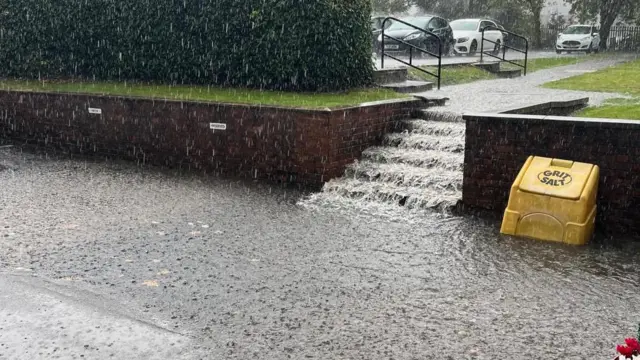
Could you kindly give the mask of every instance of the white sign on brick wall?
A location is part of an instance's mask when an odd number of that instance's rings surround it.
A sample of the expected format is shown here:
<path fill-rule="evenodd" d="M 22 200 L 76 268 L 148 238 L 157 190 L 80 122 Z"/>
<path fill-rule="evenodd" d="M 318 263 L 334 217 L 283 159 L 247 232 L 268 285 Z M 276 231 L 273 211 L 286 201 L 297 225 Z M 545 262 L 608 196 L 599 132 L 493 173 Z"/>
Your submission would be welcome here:
<path fill-rule="evenodd" d="M 225 130 L 227 129 L 227 125 L 224 123 L 210 123 L 210 129 L 215 130 Z"/>

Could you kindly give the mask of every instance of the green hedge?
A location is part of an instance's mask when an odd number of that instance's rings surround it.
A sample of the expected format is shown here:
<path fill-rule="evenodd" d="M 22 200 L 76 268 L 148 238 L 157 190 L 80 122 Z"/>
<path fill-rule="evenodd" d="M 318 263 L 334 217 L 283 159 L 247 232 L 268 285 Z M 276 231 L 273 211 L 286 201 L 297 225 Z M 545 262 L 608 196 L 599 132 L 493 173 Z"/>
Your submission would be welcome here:
<path fill-rule="evenodd" d="M 286 90 L 335 90 L 366 86 L 372 83 L 370 28 L 370 0 L 0 0 L 0 62 L 0 76 L 27 78 L 68 78 L 73 77 L 103 80 L 161 81 L 166 83 L 207 84 Z"/>

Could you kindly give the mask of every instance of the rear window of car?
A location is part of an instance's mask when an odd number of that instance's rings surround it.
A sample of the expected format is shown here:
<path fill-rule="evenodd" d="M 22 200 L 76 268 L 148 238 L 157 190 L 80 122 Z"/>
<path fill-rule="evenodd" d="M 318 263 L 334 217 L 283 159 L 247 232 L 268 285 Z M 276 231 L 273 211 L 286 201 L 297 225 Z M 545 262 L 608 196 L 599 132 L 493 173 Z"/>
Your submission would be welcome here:
<path fill-rule="evenodd" d="M 571 26 L 562 33 L 567 34 L 591 34 L 591 31 L 592 27 L 590 26 Z"/>
<path fill-rule="evenodd" d="M 479 21 L 475 20 L 457 20 L 451 22 L 450 25 L 453 30 L 464 31 L 473 31 L 477 30 L 479 25 Z"/>
<path fill-rule="evenodd" d="M 414 26 L 423 29 L 425 29 L 427 25 L 431 18 L 406 18 L 401 20 Z M 414 28 L 403 23 L 399 22 L 395 22 L 390 26 L 389 25 L 388 30 L 410 30 Z"/>
<path fill-rule="evenodd" d="M 439 18 L 434 18 L 430 23 L 430 25 L 432 25 L 434 29 L 439 29 L 447 27 L 447 23 L 446 20 Z"/>

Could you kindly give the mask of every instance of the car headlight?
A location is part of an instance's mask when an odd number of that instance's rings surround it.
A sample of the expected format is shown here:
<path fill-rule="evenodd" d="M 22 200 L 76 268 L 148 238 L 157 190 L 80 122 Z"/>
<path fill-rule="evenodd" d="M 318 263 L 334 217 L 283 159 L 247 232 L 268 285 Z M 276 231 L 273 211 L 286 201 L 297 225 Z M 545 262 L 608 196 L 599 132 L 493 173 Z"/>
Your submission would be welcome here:
<path fill-rule="evenodd" d="M 458 39 L 457 38 L 457 43 L 463 43 L 468 41 L 469 39 L 469 37 L 463 37 Z"/>
<path fill-rule="evenodd" d="M 415 34 L 411 34 L 405 37 L 404 40 L 407 41 L 414 40 L 419 38 L 423 35 L 420 33 L 413 33 Z"/>
<path fill-rule="evenodd" d="M 579 41 L 583 42 L 581 41 L 587 41 L 592 39 L 590 38 L 592 37 L 588 36 L 583 38 Z"/>

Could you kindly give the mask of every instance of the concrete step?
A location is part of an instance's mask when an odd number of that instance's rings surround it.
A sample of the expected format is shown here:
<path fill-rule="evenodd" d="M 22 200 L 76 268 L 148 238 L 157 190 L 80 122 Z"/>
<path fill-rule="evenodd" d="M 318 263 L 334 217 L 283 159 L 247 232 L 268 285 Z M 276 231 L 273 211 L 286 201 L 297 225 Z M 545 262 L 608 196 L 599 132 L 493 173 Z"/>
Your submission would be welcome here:
<path fill-rule="evenodd" d="M 375 182 L 392 183 L 397 186 L 444 190 L 462 192 L 462 177 L 463 173 L 460 171 L 450 171 L 442 168 L 432 167 L 431 168 L 419 167 L 408 164 L 380 163 L 364 160 L 357 162 L 347 167 L 345 171 L 344 177 L 364 181 Z"/>
<path fill-rule="evenodd" d="M 474 63 L 473 66 L 492 73 L 496 73 L 500 71 L 501 70 L 500 66 L 501 62 L 492 62 L 494 61 L 489 62 L 485 61 L 486 62 L 478 63 Z"/>
<path fill-rule="evenodd" d="M 370 161 L 380 163 L 406 164 L 424 168 L 438 168 L 453 171 L 463 172 L 464 157 L 464 153 L 454 153 L 446 151 L 438 150 L 403 149 L 403 148 L 379 146 L 369 148 L 364 151 L 362 155 L 362 161 Z"/>
<path fill-rule="evenodd" d="M 476 67 L 494 74 L 501 78 L 514 78 L 522 76 L 522 69 L 502 69 L 501 62 L 483 62 L 474 64 L 472 65 Z"/>
<path fill-rule="evenodd" d="M 425 120 L 431 120 L 443 122 L 450 122 L 463 123 L 465 122 L 460 113 L 449 112 L 441 111 L 434 111 L 429 109 L 425 109 L 417 112 L 415 116 Z"/>
<path fill-rule="evenodd" d="M 421 134 L 439 136 L 443 136 L 464 137 L 466 130 L 465 123 L 428 120 L 420 119 L 410 119 L 402 121 L 405 130 L 414 134 Z"/>
<path fill-rule="evenodd" d="M 428 91 L 432 90 L 434 86 L 434 82 L 416 81 L 410 80 L 406 80 L 402 82 L 391 83 L 379 85 L 380 87 L 390 89 L 400 93 L 416 93 Z"/>
<path fill-rule="evenodd" d="M 435 184 L 431 187 L 417 187 L 398 184 L 393 182 L 365 181 L 348 177 L 344 177 L 327 183 L 324 185 L 324 192 L 341 196 L 351 199 L 357 199 L 395 204 L 413 209 L 433 209 L 441 211 L 449 211 L 458 201 L 461 197 L 461 192 L 458 190 L 452 190 L 445 188 L 441 188 Z"/>
<path fill-rule="evenodd" d="M 408 69 L 405 67 L 401 68 L 383 69 L 374 71 L 374 79 L 375 83 L 379 85 L 403 82 L 407 80 L 408 73 Z"/>
<path fill-rule="evenodd" d="M 400 148 L 401 149 L 413 149 L 427 151 L 431 150 L 444 151 L 452 153 L 464 153 L 465 145 L 465 141 L 464 137 L 454 137 L 427 135 L 421 134 L 399 133 L 391 133 L 386 135 L 382 142 L 384 146 Z"/>
<path fill-rule="evenodd" d="M 495 73 L 499 78 L 514 78 L 521 77 L 522 75 L 522 70 L 520 69 L 501 69 L 501 70 Z"/>
<path fill-rule="evenodd" d="M 450 98 L 442 96 L 430 96 L 414 95 L 414 97 L 421 99 L 427 103 L 427 106 L 443 106 L 447 103 L 445 102 L 451 99 Z"/>

